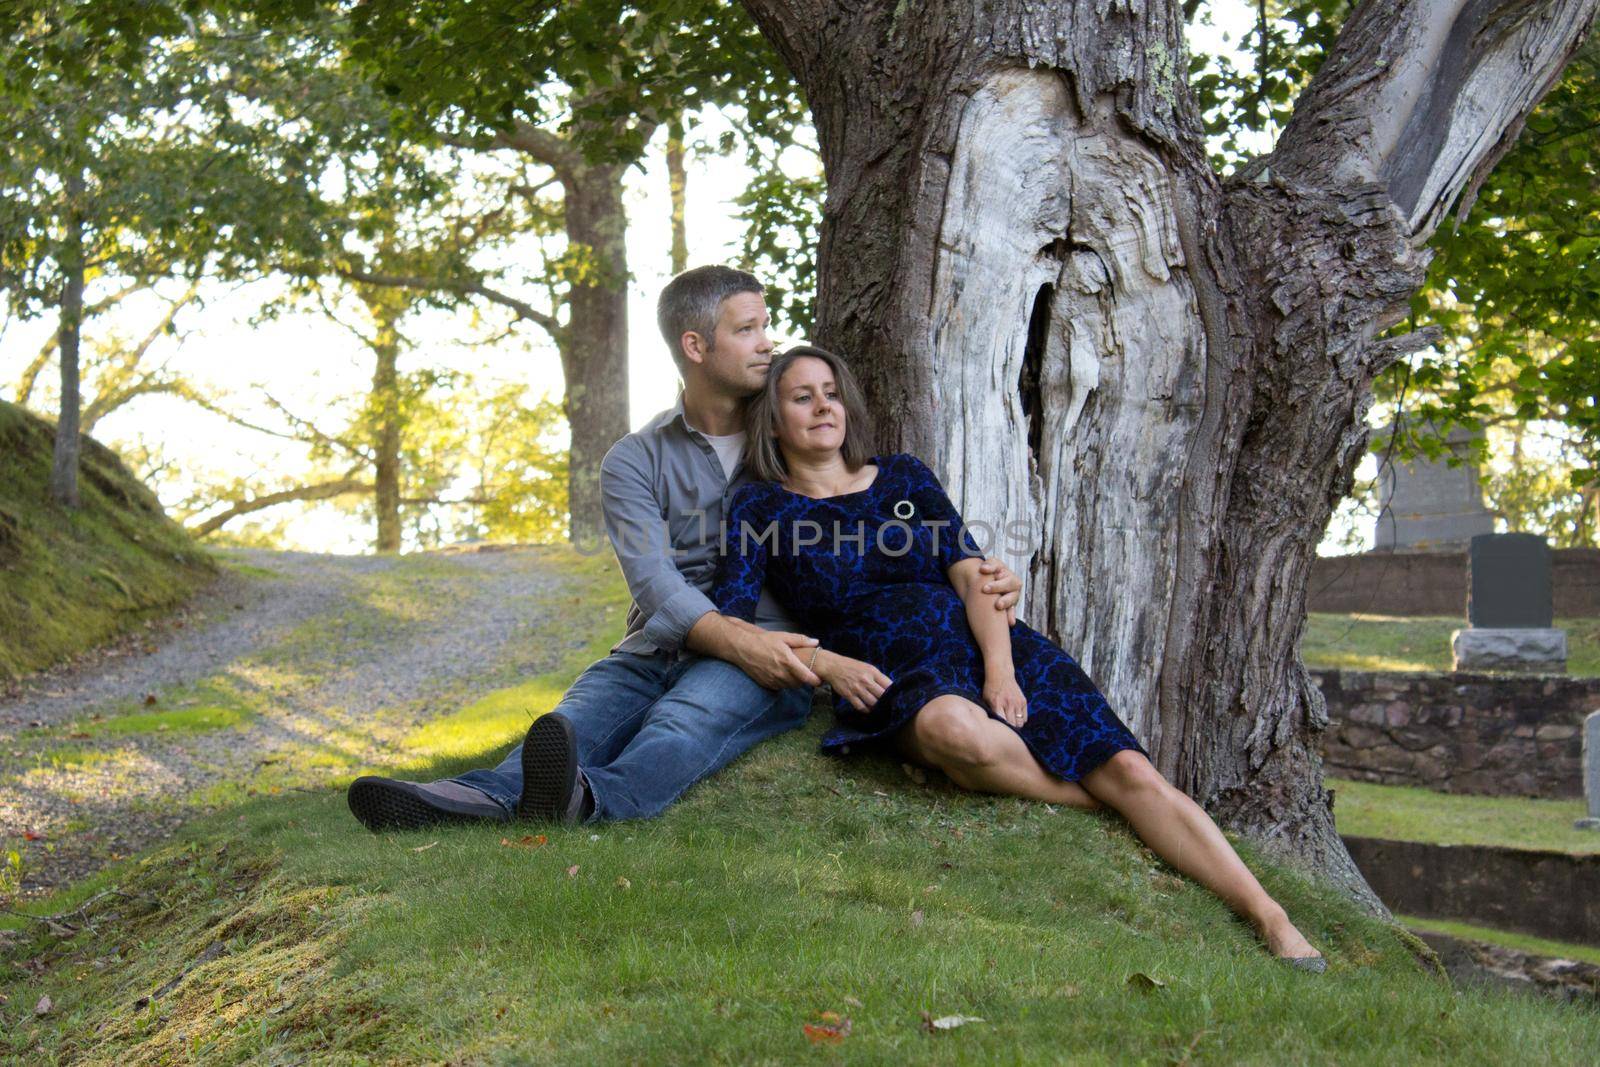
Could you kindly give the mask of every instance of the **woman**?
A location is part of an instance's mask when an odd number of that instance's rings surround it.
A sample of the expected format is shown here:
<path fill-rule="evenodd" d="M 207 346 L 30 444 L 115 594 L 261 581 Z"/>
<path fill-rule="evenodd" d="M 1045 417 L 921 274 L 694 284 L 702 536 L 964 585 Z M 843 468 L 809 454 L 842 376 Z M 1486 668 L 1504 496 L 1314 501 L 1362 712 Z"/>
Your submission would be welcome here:
<path fill-rule="evenodd" d="M 1088 677 L 1066 652 L 1021 622 L 1010 625 L 981 589 L 981 554 L 932 472 L 910 454 L 868 456 L 870 432 L 860 391 L 845 363 L 822 349 L 801 345 L 774 359 L 765 391 L 753 398 L 747 417 L 746 465 L 757 480 L 736 493 L 728 518 L 726 548 L 712 597 L 722 613 L 750 620 L 764 583 L 807 631 L 822 640 L 809 665 L 835 692 L 838 724 L 823 740 L 824 750 L 843 755 L 871 743 L 893 743 L 908 759 L 940 769 L 961 787 L 1092 809 L 1104 805 L 1122 813 L 1142 839 L 1169 864 L 1205 885 L 1255 928 L 1271 953 L 1303 969 L 1321 971 L 1326 963 L 1254 878 L 1203 809 L 1164 779 Z"/>

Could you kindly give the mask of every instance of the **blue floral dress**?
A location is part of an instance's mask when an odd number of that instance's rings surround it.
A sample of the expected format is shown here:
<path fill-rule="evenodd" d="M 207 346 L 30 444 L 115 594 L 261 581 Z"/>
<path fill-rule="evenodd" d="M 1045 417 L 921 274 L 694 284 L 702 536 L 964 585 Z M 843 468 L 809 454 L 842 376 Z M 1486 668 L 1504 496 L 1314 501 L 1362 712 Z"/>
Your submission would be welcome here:
<path fill-rule="evenodd" d="M 763 585 L 825 649 L 873 664 L 893 682 L 873 708 L 858 713 L 844 698 L 835 696 L 836 727 L 823 738 L 823 750 L 842 755 L 856 746 L 889 738 L 933 698 L 953 692 L 987 708 L 981 694 L 984 678 L 981 652 L 967 622 L 965 605 L 947 578 L 947 569 L 961 559 L 982 555 L 932 471 L 911 454 L 897 454 L 872 458 L 879 471 L 868 489 L 823 499 L 805 497 L 768 482 L 747 483 L 734 497 L 724 533 L 724 549 L 712 596 L 721 613 L 751 620 Z M 1065 651 L 1020 621 L 1009 629 L 1017 682 L 1028 702 L 1028 720 L 1016 730 L 1042 765 L 1061 779 L 1077 781 L 1121 750 L 1144 751 L 1084 671 Z"/>

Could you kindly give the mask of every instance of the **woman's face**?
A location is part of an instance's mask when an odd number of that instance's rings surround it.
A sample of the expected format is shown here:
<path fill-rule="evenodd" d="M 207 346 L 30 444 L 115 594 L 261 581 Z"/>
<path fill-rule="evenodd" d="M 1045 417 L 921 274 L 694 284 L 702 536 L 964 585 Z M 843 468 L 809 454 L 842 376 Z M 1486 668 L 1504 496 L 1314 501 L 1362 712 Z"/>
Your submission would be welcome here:
<path fill-rule="evenodd" d="M 777 392 L 777 438 L 786 451 L 813 456 L 839 451 L 845 439 L 846 415 L 830 365 L 817 357 L 801 356 L 788 366 L 781 377 Z"/>

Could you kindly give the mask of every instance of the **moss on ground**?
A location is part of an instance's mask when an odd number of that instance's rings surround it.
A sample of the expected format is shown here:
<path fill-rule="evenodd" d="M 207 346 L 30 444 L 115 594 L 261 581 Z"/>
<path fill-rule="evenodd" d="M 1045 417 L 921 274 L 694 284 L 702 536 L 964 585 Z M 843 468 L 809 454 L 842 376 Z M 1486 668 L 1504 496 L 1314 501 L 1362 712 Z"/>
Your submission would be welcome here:
<path fill-rule="evenodd" d="M 81 507 L 72 511 L 49 502 L 47 489 L 52 460 L 53 426 L 17 407 L 0 401 L 0 681 L 37 671 L 99 644 L 181 603 L 215 574 L 214 564 L 175 523 L 166 517 L 154 495 L 127 471 L 112 452 L 87 437 L 83 442 L 80 475 Z"/>

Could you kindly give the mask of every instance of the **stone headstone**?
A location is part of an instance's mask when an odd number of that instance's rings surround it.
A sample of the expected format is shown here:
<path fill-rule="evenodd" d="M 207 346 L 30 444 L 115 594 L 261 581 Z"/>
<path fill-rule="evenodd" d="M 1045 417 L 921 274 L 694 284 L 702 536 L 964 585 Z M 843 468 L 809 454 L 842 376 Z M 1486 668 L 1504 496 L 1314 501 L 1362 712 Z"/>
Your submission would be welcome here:
<path fill-rule="evenodd" d="M 1553 622 L 1552 559 L 1548 542 L 1539 535 L 1524 533 L 1491 534 L 1473 536 L 1469 544 L 1469 586 L 1467 612 L 1469 625 L 1482 628 L 1549 628 Z"/>
<path fill-rule="evenodd" d="M 1451 636 L 1455 670 L 1531 671 L 1561 673 L 1566 671 L 1567 647 L 1565 631 L 1553 628 L 1553 609 L 1550 548 L 1544 538 L 1530 533 L 1480 534 L 1469 541 L 1468 629 L 1455 631 Z"/>
<path fill-rule="evenodd" d="M 1600 710 L 1587 715 L 1584 721 L 1583 742 L 1583 768 L 1584 790 L 1588 817 L 1578 820 L 1575 824 L 1576 828 L 1600 830 Z"/>
<path fill-rule="evenodd" d="M 1463 462 L 1452 468 L 1445 456 L 1436 461 L 1422 460 L 1384 464 L 1379 471 L 1379 516 L 1374 529 L 1374 550 L 1441 550 L 1465 548 L 1472 537 L 1493 531 L 1493 514 L 1485 508 L 1476 465 L 1466 459 L 1469 443 L 1482 433 L 1456 428 L 1445 438 L 1451 454 Z M 1380 441 L 1395 430 L 1392 426 L 1378 432 Z"/>

